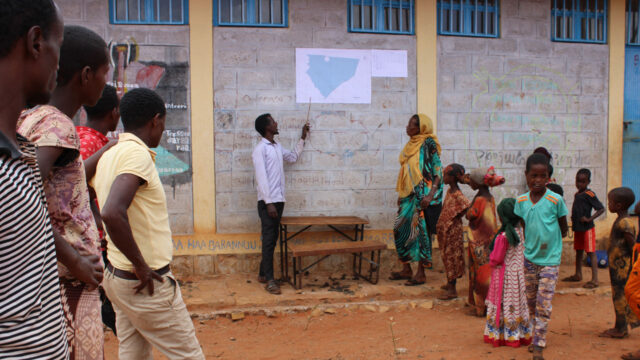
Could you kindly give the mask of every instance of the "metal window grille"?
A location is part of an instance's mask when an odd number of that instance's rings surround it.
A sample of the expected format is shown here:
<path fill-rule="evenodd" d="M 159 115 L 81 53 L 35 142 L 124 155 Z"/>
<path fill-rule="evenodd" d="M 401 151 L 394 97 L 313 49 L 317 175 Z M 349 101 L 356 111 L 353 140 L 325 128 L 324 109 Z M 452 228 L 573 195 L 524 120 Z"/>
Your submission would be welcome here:
<path fill-rule="evenodd" d="M 438 34 L 445 35 L 451 35 L 481 37 L 499 37 L 499 0 L 439 0 L 437 3 Z"/>
<path fill-rule="evenodd" d="M 348 7 L 348 31 L 353 32 L 396 34 L 404 34 L 411 35 L 415 33 L 414 18 L 414 0 L 349 0 Z"/>
<path fill-rule="evenodd" d="M 109 0 L 110 20 L 111 24 L 154 24 L 177 25 L 188 24 L 188 0 Z"/>
<path fill-rule="evenodd" d="M 607 35 L 607 0 L 552 0 L 551 5 L 551 32 L 553 41 L 594 43 L 606 43 Z"/>
<path fill-rule="evenodd" d="M 627 42 L 626 40 L 627 45 L 633 45 L 637 46 L 640 45 L 640 0 L 627 0 L 627 9 L 626 14 L 627 18 L 626 29 L 627 33 L 626 36 Z"/>
<path fill-rule="evenodd" d="M 256 27 L 288 27 L 288 0 L 216 0 L 214 3 L 214 24 L 217 26 L 233 26 Z"/>

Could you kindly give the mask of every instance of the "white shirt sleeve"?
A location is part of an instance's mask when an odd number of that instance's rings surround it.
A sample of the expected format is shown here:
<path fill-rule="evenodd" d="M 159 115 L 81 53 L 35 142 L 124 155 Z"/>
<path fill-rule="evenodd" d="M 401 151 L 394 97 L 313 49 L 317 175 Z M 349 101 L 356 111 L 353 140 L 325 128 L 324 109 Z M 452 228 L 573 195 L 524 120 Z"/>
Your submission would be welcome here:
<path fill-rule="evenodd" d="M 303 150 L 304 146 L 304 140 L 300 139 L 294 148 L 293 152 L 283 148 L 282 147 L 282 152 L 284 161 L 291 163 L 292 163 L 296 162 Z"/>
<path fill-rule="evenodd" d="M 269 183 L 266 170 L 264 156 L 264 146 L 259 146 L 253 151 L 252 158 L 255 171 L 255 179 L 257 186 L 258 199 L 262 199 L 266 205 L 273 202 L 270 197 L 270 190 Z"/>

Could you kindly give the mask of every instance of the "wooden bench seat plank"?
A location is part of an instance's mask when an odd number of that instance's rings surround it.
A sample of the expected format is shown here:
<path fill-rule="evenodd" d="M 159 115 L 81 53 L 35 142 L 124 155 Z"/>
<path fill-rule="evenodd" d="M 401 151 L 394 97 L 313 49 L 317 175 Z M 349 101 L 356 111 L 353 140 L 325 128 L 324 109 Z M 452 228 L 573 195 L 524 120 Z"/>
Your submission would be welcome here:
<path fill-rule="evenodd" d="M 288 246 L 292 256 L 295 257 L 324 255 L 363 252 L 382 250 L 387 249 L 387 245 L 384 243 L 376 241 L 360 241 L 356 242 L 347 241 L 343 242 L 320 243 L 314 244 L 289 244 Z"/>
<path fill-rule="evenodd" d="M 353 216 L 302 216 L 288 217 L 286 216 L 281 219 L 281 225 L 295 225 L 299 226 L 320 225 L 358 225 L 369 224 L 368 220 L 359 217 Z"/>

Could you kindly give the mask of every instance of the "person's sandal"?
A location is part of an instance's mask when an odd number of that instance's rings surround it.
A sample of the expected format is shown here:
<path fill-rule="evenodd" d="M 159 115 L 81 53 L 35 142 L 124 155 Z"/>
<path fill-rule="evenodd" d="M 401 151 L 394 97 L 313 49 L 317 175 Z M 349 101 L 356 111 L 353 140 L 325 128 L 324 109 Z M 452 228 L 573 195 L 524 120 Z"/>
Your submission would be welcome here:
<path fill-rule="evenodd" d="M 409 280 L 412 278 L 411 275 L 404 275 L 400 272 L 391 272 L 390 277 L 389 275 L 389 280 L 395 281 L 398 280 Z"/>
<path fill-rule="evenodd" d="M 599 285 L 599 284 L 592 281 L 589 281 L 583 285 L 583 288 L 588 289 L 593 289 L 598 287 Z"/>
<path fill-rule="evenodd" d="M 533 346 L 532 352 L 533 356 L 532 355 L 532 360 L 544 360 L 543 353 L 543 348 L 538 346 Z"/>
<path fill-rule="evenodd" d="M 265 286 L 266 291 L 270 293 L 275 295 L 279 295 L 281 294 L 281 290 L 278 284 L 274 279 L 268 281 L 266 287 Z"/>
<path fill-rule="evenodd" d="M 582 281 L 582 278 L 577 276 L 575 274 L 573 275 L 562 279 L 563 282 L 578 282 Z"/>
<path fill-rule="evenodd" d="M 629 336 L 629 332 L 619 332 L 615 329 L 609 329 L 599 334 L 598 336 L 603 338 L 622 339 L 623 339 Z"/>

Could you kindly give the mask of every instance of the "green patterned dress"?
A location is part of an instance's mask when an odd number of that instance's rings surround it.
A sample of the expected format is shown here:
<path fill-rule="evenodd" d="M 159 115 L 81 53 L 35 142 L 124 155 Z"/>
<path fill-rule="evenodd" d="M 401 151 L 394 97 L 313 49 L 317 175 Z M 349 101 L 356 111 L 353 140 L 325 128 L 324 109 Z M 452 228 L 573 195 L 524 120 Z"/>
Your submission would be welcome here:
<path fill-rule="evenodd" d="M 442 178 L 442 166 L 435 142 L 428 137 L 421 147 L 419 154 L 422 179 L 416 179 L 413 193 L 406 197 L 401 199 L 394 227 L 394 237 L 396 249 L 400 260 L 404 263 L 411 262 L 421 262 L 429 268 L 432 261 L 432 243 L 428 233 L 423 211 L 420 207 L 420 200 L 431 191 L 432 183 L 436 177 Z M 430 205 L 440 205 L 442 201 L 443 187 L 441 182 L 436 192 Z"/>

